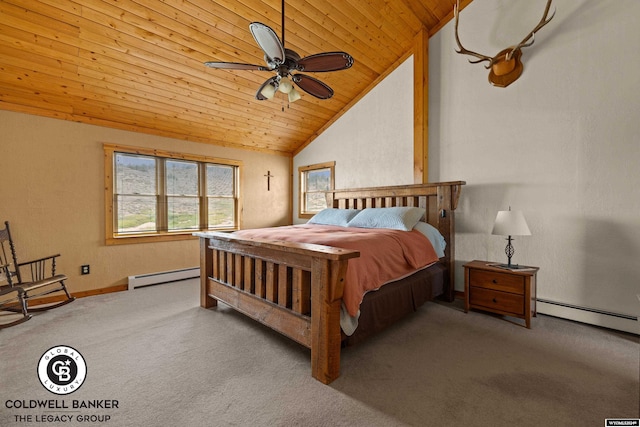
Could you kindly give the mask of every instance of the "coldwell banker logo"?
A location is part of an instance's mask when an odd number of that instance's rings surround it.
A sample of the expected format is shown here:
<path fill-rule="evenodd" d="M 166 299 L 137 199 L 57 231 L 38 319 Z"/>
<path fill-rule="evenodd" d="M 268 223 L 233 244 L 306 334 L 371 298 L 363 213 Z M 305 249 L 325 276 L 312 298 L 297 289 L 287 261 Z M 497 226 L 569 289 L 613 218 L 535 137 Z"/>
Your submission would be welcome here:
<path fill-rule="evenodd" d="M 59 395 L 66 395 L 72 393 L 80 388 L 86 379 L 87 369 L 86 363 L 81 353 L 69 346 L 56 346 L 46 351 L 41 357 L 38 364 L 38 376 L 41 383 L 46 389 L 52 393 Z"/>

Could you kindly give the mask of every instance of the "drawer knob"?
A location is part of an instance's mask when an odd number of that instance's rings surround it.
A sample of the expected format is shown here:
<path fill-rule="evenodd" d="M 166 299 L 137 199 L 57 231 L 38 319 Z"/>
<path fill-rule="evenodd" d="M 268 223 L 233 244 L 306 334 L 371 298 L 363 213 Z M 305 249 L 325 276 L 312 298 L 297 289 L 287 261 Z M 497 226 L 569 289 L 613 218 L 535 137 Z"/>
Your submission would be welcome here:
<path fill-rule="evenodd" d="M 494 280 L 493 278 L 492 283 L 497 284 L 497 280 L 495 278 Z"/>
<path fill-rule="evenodd" d="M 494 297 L 492 301 L 494 302 L 492 303 L 497 303 L 497 299 L 495 298 Z"/>

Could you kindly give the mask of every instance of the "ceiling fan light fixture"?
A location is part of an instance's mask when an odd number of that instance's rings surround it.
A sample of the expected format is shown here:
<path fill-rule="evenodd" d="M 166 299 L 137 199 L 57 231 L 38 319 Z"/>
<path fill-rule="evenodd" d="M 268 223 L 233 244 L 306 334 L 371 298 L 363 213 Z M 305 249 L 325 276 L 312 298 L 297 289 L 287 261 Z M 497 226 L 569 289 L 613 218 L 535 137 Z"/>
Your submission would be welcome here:
<path fill-rule="evenodd" d="M 288 97 L 289 103 L 292 103 L 302 98 L 299 92 L 294 88 L 293 87 L 289 93 L 288 92 Z"/>
<path fill-rule="evenodd" d="M 288 94 L 294 89 L 292 82 L 286 77 L 280 78 L 278 90 L 283 93 Z"/>
<path fill-rule="evenodd" d="M 282 35 L 280 39 L 273 29 L 261 22 L 252 22 L 249 26 L 250 31 L 263 53 L 266 66 L 233 62 L 207 61 L 204 65 L 210 68 L 229 70 L 250 70 L 275 72 L 275 75 L 263 83 L 255 93 L 255 99 L 261 101 L 274 98 L 276 90 L 287 94 L 290 102 L 294 102 L 301 97 L 300 92 L 293 87 L 294 82 L 298 89 L 319 99 L 330 99 L 334 93 L 330 86 L 315 78 L 297 71 L 316 72 L 338 71 L 350 68 L 354 63 L 353 57 L 345 52 L 337 51 L 318 53 L 301 58 L 299 54 L 292 50 L 285 47 L 285 0 L 282 0 Z"/>
<path fill-rule="evenodd" d="M 267 84 L 262 90 L 261 92 L 260 92 L 263 97 L 267 99 L 271 99 L 275 96 L 276 88 L 273 84 Z"/>

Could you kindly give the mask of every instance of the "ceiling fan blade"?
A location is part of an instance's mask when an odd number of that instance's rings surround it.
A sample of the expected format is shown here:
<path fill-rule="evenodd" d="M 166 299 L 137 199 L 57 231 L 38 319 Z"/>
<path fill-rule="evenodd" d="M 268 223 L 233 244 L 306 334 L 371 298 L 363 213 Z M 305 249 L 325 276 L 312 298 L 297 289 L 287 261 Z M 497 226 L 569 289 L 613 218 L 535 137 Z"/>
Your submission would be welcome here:
<path fill-rule="evenodd" d="M 256 42 L 265 53 L 268 63 L 274 63 L 278 65 L 282 64 L 285 59 L 285 52 L 282 43 L 274 31 L 266 25 L 259 22 L 254 22 L 250 24 L 250 30 Z"/>
<path fill-rule="evenodd" d="M 274 93 L 277 88 L 277 76 L 273 76 L 265 81 L 259 88 L 256 93 L 255 98 L 258 100 L 266 100 L 273 96 L 273 94 L 272 93 L 270 97 L 264 95 L 263 90 L 271 83 L 274 87 L 272 92 Z"/>
<path fill-rule="evenodd" d="M 328 99 L 332 97 L 334 93 L 332 89 L 327 85 L 319 80 L 312 77 L 301 74 L 296 74 L 292 76 L 293 82 L 297 84 L 303 90 L 313 96 L 320 99 Z"/>
<path fill-rule="evenodd" d="M 297 68 L 299 71 L 312 72 L 323 72 L 343 70 L 352 67 L 354 60 L 352 56 L 345 52 L 326 52 L 307 56 L 297 61 Z"/>
<path fill-rule="evenodd" d="M 204 63 L 205 66 L 212 68 L 218 69 L 241 70 L 250 70 L 267 71 L 271 71 L 271 69 L 264 66 L 251 64 L 228 62 L 221 62 L 209 61 Z"/>

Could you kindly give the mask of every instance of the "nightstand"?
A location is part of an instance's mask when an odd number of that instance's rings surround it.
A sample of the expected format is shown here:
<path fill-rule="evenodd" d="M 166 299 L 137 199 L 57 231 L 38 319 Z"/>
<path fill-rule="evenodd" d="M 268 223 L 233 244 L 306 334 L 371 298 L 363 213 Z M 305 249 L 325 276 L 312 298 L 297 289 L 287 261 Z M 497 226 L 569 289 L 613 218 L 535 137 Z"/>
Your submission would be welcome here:
<path fill-rule="evenodd" d="M 524 319 L 527 328 L 531 328 L 531 317 L 536 315 L 536 274 L 539 268 L 526 266 L 520 269 L 511 270 L 494 266 L 496 263 L 475 260 L 464 265 L 465 283 L 465 313 L 471 308 Z"/>

